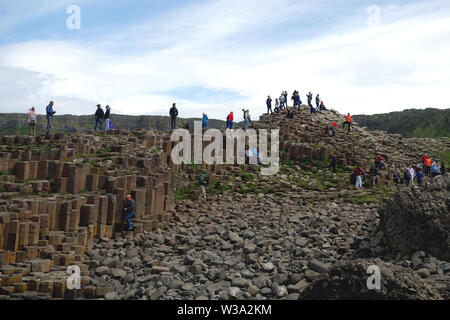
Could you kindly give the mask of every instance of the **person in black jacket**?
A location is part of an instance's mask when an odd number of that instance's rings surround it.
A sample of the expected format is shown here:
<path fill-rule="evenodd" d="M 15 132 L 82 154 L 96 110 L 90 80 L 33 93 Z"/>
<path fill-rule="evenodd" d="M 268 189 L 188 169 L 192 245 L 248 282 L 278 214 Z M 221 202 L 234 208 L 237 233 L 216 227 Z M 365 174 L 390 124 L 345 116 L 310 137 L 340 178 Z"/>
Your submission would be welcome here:
<path fill-rule="evenodd" d="M 103 109 L 102 109 L 100 104 L 98 104 L 97 107 L 97 109 L 95 113 L 95 122 L 94 131 L 97 130 L 97 125 L 99 125 L 99 129 L 101 132 L 102 128 L 102 123 L 105 115 Z"/>
<path fill-rule="evenodd" d="M 272 100 L 270 96 L 269 95 L 266 101 L 267 109 L 269 115 L 273 113 L 272 108 Z"/>
<path fill-rule="evenodd" d="M 176 119 L 178 115 L 178 111 L 176 107 L 176 103 L 173 103 L 173 105 L 169 112 L 169 114 L 171 118 L 171 128 L 173 131 L 176 127 Z"/>
<path fill-rule="evenodd" d="M 127 195 L 127 204 L 125 208 L 124 209 L 125 213 L 125 217 L 128 229 L 128 231 L 130 231 L 134 230 L 134 228 L 131 222 L 131 218 L 134 216 L 136 207 L 135 202 L 132 198 L 132 196 L 131 195 Z"/>
<path fill-rule="evenodd" d="M 110 107 L 108 104 L 106 107 L 106 111 L 104 117 L 105 124 L 104 126 L 104 130 L 106 131 L 111 129 L 110 116 Z"/>

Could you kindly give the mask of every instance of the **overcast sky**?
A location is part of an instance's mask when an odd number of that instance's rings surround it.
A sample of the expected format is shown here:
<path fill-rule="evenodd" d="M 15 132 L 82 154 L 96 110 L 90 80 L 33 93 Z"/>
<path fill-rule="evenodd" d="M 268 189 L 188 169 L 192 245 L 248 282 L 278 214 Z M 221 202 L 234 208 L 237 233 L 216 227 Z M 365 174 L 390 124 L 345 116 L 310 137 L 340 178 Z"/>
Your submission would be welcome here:
<path fill-rule="evenodd" d="M 181 117 L 200 117 L 204 111 L 212 118 L 224 119 L 230 110 L 239 114 L 242 107 L 249 108 L 254 118 L 265 111 L 265 99 L 269 93 L 274 99 L 283 90 L 299 90 L 303 101 L 307 92 L 320 93 L 326 105 L 343 113 L 364 114 L 382 113 L 410 108 L 447 108 L 450 85 L 450 0 L 406 1 L 356 1 L 317 0 L 313 1 L 283 0 L 203 0 L 199 1 L 141 0 L 0 0 L 0 112 L 24 112 L 33 105 L 42 113 L 49 100 L 54 100 L 57 114 L 93 114 L 96 103 L 111 104 L 113 113 L 165 115 L 173 102 L 177 102 Z M 80 29 L 76 28 L 76 11 L 66 12 L 72 4 L 80 9 Z"/>

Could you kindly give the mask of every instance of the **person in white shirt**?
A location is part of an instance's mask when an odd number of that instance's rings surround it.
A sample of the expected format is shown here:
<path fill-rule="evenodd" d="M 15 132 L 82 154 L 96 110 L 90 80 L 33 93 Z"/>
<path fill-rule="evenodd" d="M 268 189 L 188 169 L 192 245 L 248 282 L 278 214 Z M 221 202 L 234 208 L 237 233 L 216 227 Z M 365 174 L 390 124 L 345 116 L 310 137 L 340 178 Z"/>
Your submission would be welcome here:
<path fill-rule="evenodd" d="M 413 183 L 415 175 L 415 171 L 412 166 L 411 166 L 409 170 L 409 172 L 411 176 L 411 186 Z"/>

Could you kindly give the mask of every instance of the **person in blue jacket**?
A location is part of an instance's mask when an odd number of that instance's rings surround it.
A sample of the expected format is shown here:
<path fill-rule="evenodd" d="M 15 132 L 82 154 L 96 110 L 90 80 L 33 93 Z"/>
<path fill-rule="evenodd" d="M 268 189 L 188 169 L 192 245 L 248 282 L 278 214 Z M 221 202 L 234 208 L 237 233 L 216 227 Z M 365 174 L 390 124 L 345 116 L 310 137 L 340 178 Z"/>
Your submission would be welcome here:
<path fill-rule="evenodd" d="M 208 116 L 204 113 L 203 114 L 202 125 L 202 129 L 206 129 L 208 125 L 209 120 Z"/>
<path fill-rule="evenodd" d="M 272 100 L 270 96 L 269 95 L 266 101 L 267 108 L 267 112 L 269 115 L 273 113 L 272 108 Z"/>
<path fill-rule="evenodd" d="M 312 103 L 313 95 L 311 92 L 311 90 L 307 95 L 308 106 L 312 107 Z"/>
<path fill-rule="evenodd" d="M 434 163 L 430 168 L 431 177 L 434 177 L 440 175 L 439 169 L 437 165 L 437 164 Z"/>
<path fill-rule="evenodd" d="M 417 178 L 418 185 L 421 185 L 424 178 L 424 176 L 423 172 L 419 169 L 417 173 L 416 174 L 416 180 Z"/>
<path fill-rule="evenodd" d="M 46 108 L 46 116 L 47 120 L 46 135 L 48 136 L 52 127 L 52 121 L 53 117 L 56 112 L 56 111 L 53 110 L 54 101 L 50 101 L 48 106 Z"/>

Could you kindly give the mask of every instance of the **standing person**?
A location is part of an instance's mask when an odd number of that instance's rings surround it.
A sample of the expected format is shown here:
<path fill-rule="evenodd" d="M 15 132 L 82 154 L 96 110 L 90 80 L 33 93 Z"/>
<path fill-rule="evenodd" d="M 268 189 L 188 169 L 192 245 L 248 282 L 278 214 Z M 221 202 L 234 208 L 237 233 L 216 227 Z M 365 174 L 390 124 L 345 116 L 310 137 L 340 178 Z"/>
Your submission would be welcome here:
<path fill-rule="evenodd" d="M 336 170 L 337 158 L 335 154 L 333 152 L 331 155 L 331 160 L 329 168 L 329 171 L 333 170 L 334 174 L 336 174 Z"/>
<path fill-rule="evenodd" d="M 446 173 L 446 168 L 444 162 L 443 161 L 440 168 L 441 174 L 442 175 L 444 175 L 442 176 L 446 175 L 447 171 Z"/>
<path fill-rule="evenodd" d="M 100 104 L 98 104 L 97 107 L 97 109 L 94 116 L 95 116 L 95 122 L 94 131 L 97 130 L 97 124 L 99 127 L 100 132 L 102 129 L 102 123 L 105 115 L 103 109 L 102 109 Z"/>
<path fill-rule="evenodd" d="M 416 173 L 413 167 L 412 166 L 409 168 L 409 172 L 411 177 L 411 183 L 413 186 L 414 182 L 414 178 L 416 174 Z"/>
<path fill-rule="evenodd" d="M 272 100 L 270 96 L 269 95 L 266 101 L 267 109 L 267 113 L 270 115 L 272 112 Z"/>
<path fill-rule="evenodd" d="M 169 112 L 169 114 L 171 118 L 171 128 L 173 131 L 176 127 L 176 119 L 178 115 L 178 111 L 176 107 L 176 103 L 173 103 L 172 107 Z"/>
<path fill-rule="evenodd" d="M 111 129 L 110 111 L 111 110 L 109 105 L 108 105 L 104 108 L 106 108 L 106 111 L 104 115 L 104 121 L 105 125 L 104 127 L 104 131 L 107 131 Z"/>
<path fill-rule="evenodd" d="M 356 182 L 355 186 L 358 190 L 358 188 L 362 190 L 363 189 L 362 184 L 362 180 L 363 172 L 362 170 L 358 165 L 354 170 L 353 172 L 356 178 Z"/>
<path fill-rule="evenodd" d="M 312 103 L 313 95 L 311 92 L 311 90 L 307 95 L 308 106 L 312 107 Z"/>
<path fill-rule="evenodd" d="M 427 157 L 425 160 L 425 173 L 429 176 L 431 172 L 430 173 L 430 169 L 432 164 L 432 159 Z"/>
<path fill-rule="evenodd" d="M 125 213 L 125 217 L 128 229 L 128 231 L 130 231 L 134 230 L 134 228 L 131 222 L 131 218 L 134 216 L 136 207 L 135 202 L 132 198 L 132 196 L 131 195 L 127 195 L 127 204 L 125 208 L 124 209 Z"/>
<path fill-rule="evenodd" d="M 231 129 L 233 129 L 233 125 L 234 117 L 233 112 L 229 112 L 231 113 L 227 116 L 227 129 L 233 130 Z"/>
<path fill-rule="evenodd" d="M 284 92 L 282 92 L 279 98 L 280 107 L 281 111 L 284 107 L 285 109 L 285 101 Z"/>
<path fill-rule="evenodd" d="M 247 131 L 249 126 L 249 124 L 251 121 L 250 117 L 249 110 L 242 109 L 243 113 L 244 123 L 244 131 Z"/>
<path fill-rule="evenodd" d="M 27 114 L 28 116 L 28 120 L 30 131 L 31 136 L 35 136 L 36 134 L 36 127 L 37 115 L 33 106 L 28 112 Z"/>
<path fill-rule="evenodd" d="M 275 108 L 274 110 L 277 114 L 277 116 L 280 110 L 280 104 L 278 98 L 276 98 L 275 103 Z"/>
<path fill-rule="evenodd" d="M 209 120 L 208 115 L 207 117 L 206 113 L 203 113 L 202 124 L 202 129 L 207 129 Z"/>
<path fill-rule="evenodd" d="M 288 98 L 287 100 L 288 95 L 287 91 L 284 91 L 283 96 L 284 96 L 284 100 L 286 108 L 288 107 Z"/>
<path fill-rule="evenodd" d="M 52 121 L 53 117 L 56 112 L 56 111 L 53 110 L 54 101 L 50 101 L 48 106 L 46 108 L 47 128 L 46 126 L 46 136 L 48 137 L 50 133 L 50 131 L 52 127 Z"/>
<path fill-rule="evenodd" d="M 350 128 L 352 123 L 352 117 L 349 112 L 347 116 L 345 116 L 345 123 L 344 121 L 343 126 L 344 130 L 346 125 L 348 126 L 348 132 L 350 132 Z"/>
<path fill-rule="evenodd" d="M 201 189 L 201 197 L 204 198 L 205 202 L 207 199 L 206 191 L 206 187 L 208 184 L 209 178 L 206 172 L 204 172 L 200 175 L 199 180 L 199 185 Z"/>
<path fill-rule="evenodd" d="M 376 179 L 378 172 L 378 168 L 377 170 L 376 166 L 372 165 L 369 171 L 369 173 L 371 180 L 371 187 L 374 187 L 376 184 Z"/>
<path fill-rule="evenodd" d="M 294 101 L 294 109 L 296 106 L 299 112 L 300 110 L 302 101 L 301 103 L 301 101 L 300 96 L 298 91 L 294 91 L 293 97 L 292 97 Z"/>
<path fill-rule="evenodd" d="M 315 100 L 316 104 L 316 108 L 319 108 L 320 106 L 320 98 L 319 94 L 317 94 Z"/>
<path fill-rule="evenodd" d="M 404 173 L 404 179 L 406 187 L 409 187 L 411 179 L 412 179 L 411 175 L 409 171 L 410 170 L 406 170 Z"/>

